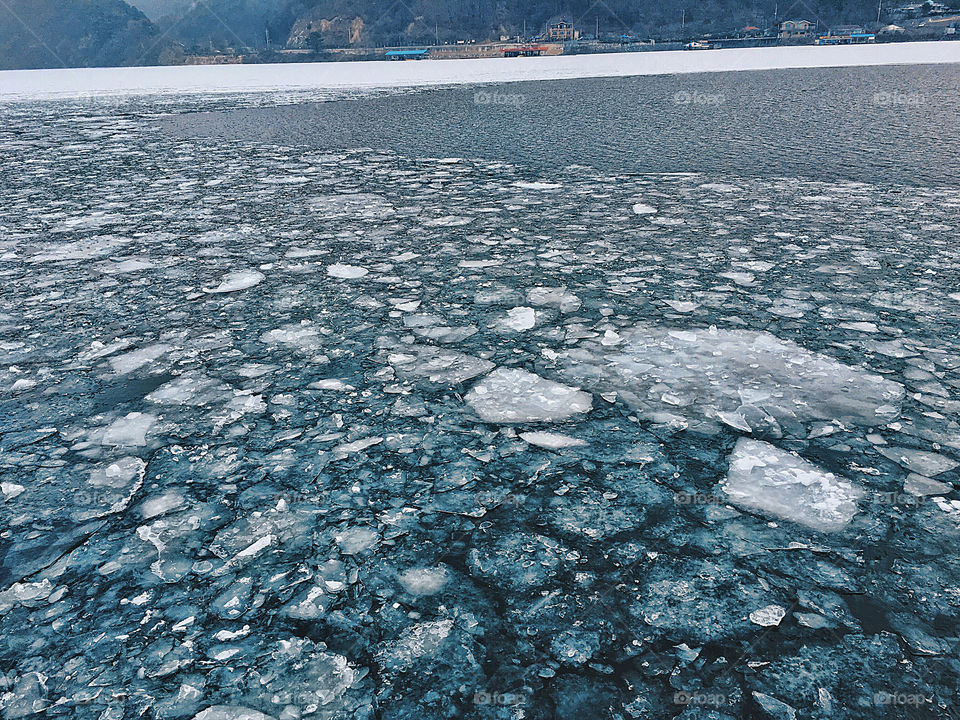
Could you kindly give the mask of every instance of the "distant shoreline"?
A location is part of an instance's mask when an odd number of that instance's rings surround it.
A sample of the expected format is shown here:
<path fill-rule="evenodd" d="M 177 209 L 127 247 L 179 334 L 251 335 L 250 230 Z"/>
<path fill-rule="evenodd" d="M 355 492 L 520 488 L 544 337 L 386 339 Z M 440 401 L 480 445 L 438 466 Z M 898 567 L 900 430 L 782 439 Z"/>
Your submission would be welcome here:
<path fill-rule="evenodd" d="M 0 102 L 91 97 L 118 97 L 144 95 L 211 94 L 255 92 L 304 92 L 328 90 L 376 89 L 588 78 L 859 66 L 944 64 L 960 62 L 960 42 L 933 41 L 829 47 L 805 46 L 684 51 L 590 54 L 535 57 L 436 60 L 214 65 L 167 66 L 0 71 Z"/>

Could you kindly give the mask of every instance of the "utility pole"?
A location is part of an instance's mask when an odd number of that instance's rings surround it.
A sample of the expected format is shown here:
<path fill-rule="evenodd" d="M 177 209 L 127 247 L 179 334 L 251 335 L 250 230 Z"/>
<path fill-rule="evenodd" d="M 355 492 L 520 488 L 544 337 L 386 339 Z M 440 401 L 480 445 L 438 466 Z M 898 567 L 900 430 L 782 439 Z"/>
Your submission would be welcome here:
<path fill-rule="evenodd" d="M 438 46 L 440 45 L 439 40 L 439 30 L 438 21 L 435 25 L 435 29 L 436 45 Z"/>
<path fill-rule="evenodd" d="M 596 27 L 595 40 L 599 41 L 599 16 L 597 16 L 596 19 Z"/>
<path fill-rule="evenodd" d="M 268 52 L 270 48 L 270 41 L 269 28 L 265 26 L 265 30 L 266 48 Z"/>
<path fill-rule="evenodd" d="M 683 9 L 682 12 L 682 18 L 681 29 L 683 30 L 685 27 L 685 9 Z"/>
<path fill-rule="evenodd" d="M 881 20 L 882 4 L 882 0 L 879 0 L 878 5 L 877 22 L 879 23 Z"/>

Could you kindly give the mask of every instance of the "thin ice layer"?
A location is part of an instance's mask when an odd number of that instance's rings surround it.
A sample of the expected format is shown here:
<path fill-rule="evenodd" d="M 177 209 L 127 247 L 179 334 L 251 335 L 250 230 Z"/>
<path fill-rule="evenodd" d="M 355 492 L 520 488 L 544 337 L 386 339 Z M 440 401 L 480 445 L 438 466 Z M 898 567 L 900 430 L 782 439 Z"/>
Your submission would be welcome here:
<path fill-rule="evenodd" d="M 797 456 L 765 442 L 742 437 L 737 443 L 731 456 L 728 473 L 722 488 L 733 503 L 765 514 L 782 518 L 824 532 L 840 530 L 848 524 L 857 512 L 857 502 L 864 493 L 851 483 L 821 469 Z"/>
<path fill-rule="evenodd" d="M 762 432 L 773 435 L 806 436 L 805 423 L 836 420 L 842 423 L 869 426 L 890 422 L 899 416 L 904 391 L 901 385 L 859 368 L 847 366 L 828 356 L 812 352 L 791 341 L 778 338 L 766 332 L 715 329 L 681 330 L 641 324 L 621 334 L 626 342 L 610 349 L 598 343 L 588 343 L 563 355 L 563 376 L 596 392 L 615 392 L 639 413 L 652 420 L 679 417 L 690 421 L 717 420 L 746 432 Z"/>

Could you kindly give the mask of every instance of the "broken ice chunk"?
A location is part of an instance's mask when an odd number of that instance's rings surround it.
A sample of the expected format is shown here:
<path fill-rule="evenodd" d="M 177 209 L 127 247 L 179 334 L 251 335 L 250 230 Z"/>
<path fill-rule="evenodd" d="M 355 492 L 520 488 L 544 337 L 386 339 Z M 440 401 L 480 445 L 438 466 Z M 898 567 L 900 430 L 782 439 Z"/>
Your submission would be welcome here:
<path fill-rule="evenodd" d="M 953 491 L 953 487 L 945 483 L 922 476 L 915 473 L 910 473 L 907 477 L 904 482 L 903 488 L 904 492 L 920 497 L 932 495 L 945 495 Z"/>
<path fill-rule="evenodd" d="M 388 362 L 393 365 L 401 376 L 414 379 L 421 379 L 440 384 L 456 384 L 488 372 L 495 367 L 494 363 L 455 351 L 429 346 L 412 346 L 404 346 L 402 352 L 396 352 L 388 355 Z"/>
<path fill-rule="evenodd" d="M 514 423 L 563 420 L 577 414 L 589 411 L 592 406 L 592 396 L 575 388 L 550 381 L 518 368 L 498 368 L 477 383 L 464 398 L 485 422 Z"/>
<path fill-rule="evenodd" d="M 415 596 L 425 596 L 434 595 L 442 591 L 450 579 L 450 572 L 444 567 L 436 568 L 412 568 L 401 573 L 398 577 L 399 583 L 408 594 Z"/>
<path fill-rule="evenodd" d="M 582 304 L 580 299 L 575 295 L 562 288 L 537 287 L 530 289 L 527 293 L 527 301 L 532 305 L 536 307 L 544 306 L 557 308 L 563 313 L 567 313 L 574 312 L 580 308 Z"/>
<path fill-rule="evenodd" d="M 157 416 L 138 412 L 133 412 L 116 420 L 108 427 L 102 438 L 102 444 L 112 446 L 129 447 L 142 446 L 146 445 L 146 435 L 157 420 Z"/>
<path fill-rule="evenodd" d="M 115 373 L 120 374 L 126 374 L 152 362 L 162 356 L 171 349 L 168 345 L 162 344 L 155 344 L 110 359 L 110 363 Z"/>
<path fill-rule="evenodd" d="M 496 327 L 499 330 L 506 331 L 521 332 L 534 328 L 536 321 L 535 312 L 532 307 L 514 307 L 508 311 L 506 316 L 498 321 Z"/>
<path fill-rule="evenodd" d="M 650 205 L 642 203 L 637 203 L 633 205 L 633 212 L 638 215 L 650 215 L 655 214 L 658 212 L 656 208 Z"/>
<path fill-rule="evenodd" d="M 259 271 L 249 270 L 242 270 L 227 274 L 223 278 L 218 286 L 211 288 L 203 288 L 204 292 L 210 294 L 219 294 L 235 292 L 251 288 L 257 285 L 265 279 L 265 275 Z"/>
<path fill-rule="evenodd" d="M 926 477 L 930 477 L 938 475 L 953 469 L 960 463 L 943 455 L 911 448 L 892 446 L 888 448 L 879 448 L 880 453 L 910 471 Z"/>
<path fill-rule="evenodd" d="M 369 271 L 365 268 L 351 265 L 337 263 L 333 265 L 328 266 L 327 271 L 329 276 L 340 279 L 358 279 L 367 275 Z"/>
<path fill-rule="evenodd" d="M 740 506 L 783 518 L 820 531 L 837 531 L 846 526 L 857 512 L 857 502 L 863 495 L 862 490 L 791 453 L 781 450 L 766 442 L 741 437 L 731 454 L 728 474 L 721 487 L 732 502 Z"/>
<path fill-rule="evenodd" d="M 572 447 L 580 447 L 585 446 L 589 443 L 581 439 L 573 438 L 560 434 L 545 432 L 529 432 L 519 434 L 520 438 L 529 444 L 548 449 L 560 449 Z"/>
<path fill-rule="evenodd" d="M 560 355 L 563 377 L 599 393 L 617 391 L 626 403 L 649 419 L 655 418 L 671 405 L 670 411 L 690 420 L 718 420 L 745 432 L 761 432 L 769 436 L 807 437 L 806 423 L 825 421 L 840 425 L 879 425 L 897 419 L 904 392 L 903 386 L 854 366 L 850 367 L 831 358 L 765 332 L 720 329 L 682 330 L 644 324 L 619 332 L 625 342 L 612 349 L 599 342 L 587 342 Z"/>
<path fill-rule="evenodd" d="M 207 708 L 194 716 L 193 720 L 274 720 L 273 717 L 252 709 L 240 706 L 233 706 L 221 705 Z"/>
<path fill-rule="evenodd" d="M 769 605 L 754 611 L 749 614 L 750 621 L 763 627 L 769 627 L 778 626 L 786 615 L 786 609 L 778 605 Z"/>
<path fill-rule="evenodd" d="M 349 528 L 338 534 L 335 539 L 342 552 L 346 555 L 356 555 L 376 546 L 379 541 L 379 536 L 373 529 L 361 526 Z"/>

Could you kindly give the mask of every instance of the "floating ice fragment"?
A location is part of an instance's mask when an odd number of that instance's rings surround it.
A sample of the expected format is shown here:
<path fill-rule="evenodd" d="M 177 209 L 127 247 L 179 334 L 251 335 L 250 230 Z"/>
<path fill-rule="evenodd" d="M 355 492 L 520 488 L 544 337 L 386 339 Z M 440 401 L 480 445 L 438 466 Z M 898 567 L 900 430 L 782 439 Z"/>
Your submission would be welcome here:
<path fill-rule="evenodd" d="M 331 379 L 323 379 L 309 384 L 308 387 L 314 389 L 336 391 L 351 391 L 356 389 L 354 387 L 342 381 L 342 380 L 330 378 Z"/>
<path fill-rule="evenodd" d="M 358 527 L 348 528 L 336 536 L 335 540 L 343 553 L 346 555 L 355 555 L 363 552 L 375 546 L 379 541 L 379 535 L 372 529 L 367 527 L 359 526 Z"/>
<path fill-rule="evenodd" d="M 398 580 L 406 593 L 415 596 L 425 596 L 434 595 L 442 591 L 450 581 L 450 573 L 445 567 L 436 568 L 413 568 L 400 573 Z"/>
<path fill-rule="evenodd" d="M 440 650 L 444 642 L 454 628 L 454 621 L 450 619 L 420 623 L 404 633 L 401 637 L 387 645 L 382 651 L 377 654 L 378 662 L 388 671 L 401 672 L 407 670 L 421 661 L 435 656 Z"/>
<path fill-rule="evenodd" d="M 229 293 L 248 289 L 257 285 L 265 279 L 265 275 L 259 271 L 249 270 L 242 270 L 227 274 L 221 281 L 219 285 L 213 288 L 203 288 L 204 292 L 210 294 L 218 294 Z"/>
<path fill-rule="evenodd" d="M 796 720 L 796 710 L 792 707 L 773 697 L 753 690 L 752 695 L 756 702 L 764 712 L 765 715 L 773 720 Z"/>
<path fill-rule="evenodd" d="M 0 493 L 2 493 L 5 501 L 11 500 L 24 492 L 25 486 L 10 482 L 0 482 Z"/>
<path fill-rule="evenodd" d="M 765 442 L 741 437 L 731 454 L 728 474 L 721 487 L 734 504 L 786 519 L 820 531 L 836 531 L 846 526 L 857 512 L 857 502 L 863 495 L 862 490 L 791 453 L 781 450 Z"/>
<path fill-rule="evenodd" d="M 552 183 L 540 181 L 528 182 L 522 181 L 514 182 L 514 186 L 523 189 L 546 191 L 544 190 L 554 190 L 558 189 L 562 186 L 557 183 Z"/>
<path fill-rule="evenodd" d="M 329 276 L 340 279 L 358 279 L 366 276 L 369 272 L 366 268 L 350 265 L 338 263 L 327 267 L 327 272 Z"/>
<path fill-rule="evenodd" d="M 395 367 L 398 373 L 407 378 L 427 380 L 432 383 L 453 385 L 463 382 L 488 372 L 495 367 L 494 363 L 452 350 L 423 345 L 417 346 L 403 346 L 403 352 L 394 352 L 388 356 L 388 362 Z"/>
<path fill-rule="evenodd" d="M 338 446 L 332 451 L 336 455 L 345 456 L 359 452 L 383 442 L 383 438 L 377 437 L 368 437 L 349 443 Z"/>
<path fill-rule="evenodd" d="M 261 337 L 261 341 L 269 345 L 283 345 L 302 352 L 310 352 L 318 350 L 322 347 L 319 330 L 310 321 L 304 321 L 299 324 L 288 324 L 277 329 L 266 332 Z"/>
<path fill-rule="evenodd" d="M 655 214 L 658 212 L 657 208 L 647 204 L 641 203 L 637 203 L 633 205 L 633 212 L 638 215 L 650 215 Z"/>
<path fill-rule="evenodd" d="M 207 708 L 194 716 L 193 720 L 275 720 L 275 718 L 255 710 L 240 706 L 233 706 L 221 705 Z"/>
<path fill-rule="evenodd" d="M 922 476 L 931 477 L 944 473 L 958 466 L 958 462 L 943 455 L 911 448 L 890 446 L 892 447 L 879 448 L 880 453 L 908 470 Z"/>
<path fill-rule="evenodd" d="M 576 414 L 589 411 L 592 406 L 592 396 L 575 388 L 550 381 L 518 368 L 498 368 L 485 377 L 470 390 L 465 399 L 485 422 L 510 423 L 564 420 Z"/>
<path fill-rule="evenodd" d="M 108 427 L 102 438 L 102 444 L 112 446 L 133 447 L 146 445 L 146 435 L 157 420 L 157 416 L 138 412 L 133 412 L 116 420 Z"/>
<path fill-rule="evenodd" d="M 668 300 L 662 301 L 677 312 L 686 313 L 690 313 L 697 309 L 700 305 L 699 303 L 690 301 Z"/>
<path fill-rule="evenodd" d="M 840 323 L 840 328 L 869 333 L 877 333 L 879 330 L 876 324 L 872 322 L 861 321 L 859 322 L 846 322 Z"/>
<path fill-rule="evenodd" d="M 769 605 L 754 611 L 749 614 L 750 621 L 763 627 L 768 627 L 779 626 L 786 613 L 786 609 L 778 605 Z"/>
<path fill-rule="evenodd" d="M 532 305 L 536 307 L 544 306 L 557 308 L 563 313 L 568 313 L 577 311 L 582 305 L 581 300 L 575 295 L 562 288 L 535 287 L 527 291 L 527 301 Z"/>
<path fill-rule="evenodd" d="M 560 449 L 572 447 L 580 447 L 585 446 L 589 443 L 581 439 L 573 438 L 560 434 L 545 432 L 528 432 L 519 434 L 520 438 L 529 444 L 548 449 Z"/>
<path fill-rule="evenodd" d="M 943 495 L 949 494 L 953 489 L 951 485 L 919 475 L 915 473 L 910 473 L 904 481 L 903 491 L 916 496 Z"/>
<path fill-rule="evenodd" d="M 163 344 L 154 344 L 110 359 L 110 363 L 115 373 L 120 374 L 126 374 L 152 362 L 171 350 L 170 346 Z"/>
<path fill-rule="evenodd" d="M 497 324 L 497 328 L 501 330 L 521 332 L 531 329 L 536 325 L 536 318 L 534 309 L 530 307 L 516 307 L 508 310 L 506 317 L 502 318 Z"/>
<path fill-rule="evenodd" d="M 564 378 L 597 393 L 620 392 L 620 398 L 641 414 L 651 419 L 665 409 L 665 396 L 675 400 L 670 411 L 690 420 L 723 422 L 745 432 L 763 432 L 771 436 L 807 437 L 806 423 L 822 421 L 846 425 L 875 426 L 896 420 L 904 391 L 901 385 L 859 368 L 849 367 L 825 355 L 819 354 L 765 332 L 707 329 L 693 331 L 641 325 L 619 332 L 625 343 L 613 349 L 589 340 L 557 357 Z"/>

